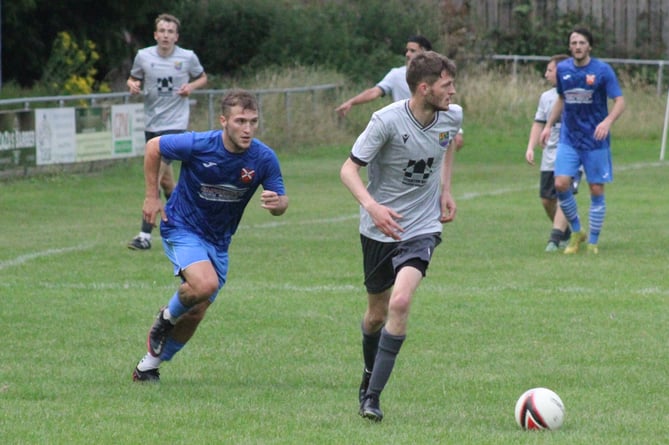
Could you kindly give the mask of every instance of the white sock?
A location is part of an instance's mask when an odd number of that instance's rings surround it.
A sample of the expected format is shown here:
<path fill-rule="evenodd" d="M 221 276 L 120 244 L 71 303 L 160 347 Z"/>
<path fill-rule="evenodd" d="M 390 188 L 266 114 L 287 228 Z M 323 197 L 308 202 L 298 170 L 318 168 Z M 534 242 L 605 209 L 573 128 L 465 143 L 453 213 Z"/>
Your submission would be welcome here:
<path fill-rule="evenodd" d="M 170 321 L 171 325 L 175 325 L 177 321 L 174 317 L 173 318 L 169 310 L 169 307 L 165 307 L 165 309 L 163 312 L 163 319 Z"/>
<path fill-rule="evenodd" d="M 137 367 L 138 370 L 143 372 L 149 370 L 158 369 L 162 361 L 159 357 L 155 357 L 147 353 L 140 361 Z"/>
<path fill-rule="evenodd" d="M 138 236 L 142 239 L 151 240 L 151 234 L 149 233 L 144 232 L 140 232 Z"/>

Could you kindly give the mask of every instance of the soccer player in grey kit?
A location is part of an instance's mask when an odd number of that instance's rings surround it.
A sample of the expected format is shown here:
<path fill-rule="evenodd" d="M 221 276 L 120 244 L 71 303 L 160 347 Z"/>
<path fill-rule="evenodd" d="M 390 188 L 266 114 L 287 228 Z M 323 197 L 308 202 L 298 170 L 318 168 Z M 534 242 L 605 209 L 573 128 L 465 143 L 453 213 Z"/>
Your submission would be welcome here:
<path fill-rule="evenodd" d="M 454 155 L 454 139 L 462 125 L 462 108 L 449 109 L 455 90 L 454 79 L 457 69 L 452 61 L 432 50 L 416 55 L 410 62 L 407 71 L 407 80 L 412 94 L 410 99 L 393 103 L 374 113 L 367 127 L 354 144 L 350 155 L 341 168 L 340 175 L 342 182 L 360 204 L 360 236 L 363 254 L 364 281 L 368 296 L 368 304 L 362 323 L 362 345 L 365 368 L 359 391 L 360 415 L 374 421 L 381 421 L 383 417 L 379 401 L 380 395 L 387 383 L 406 335 L 408 315 L 413 295 L 425 275 L 434 250 L 441 241 L 442 224 L 454 220 L 457 206 L 451 195 L 451 174 Z M 362 167 L 367 167 L 368 184 L 364 183 L 361 174 Z"/>
<path fill-rule="evenodd" d="M 139 50 L 134 60 L 127 83 L 130 93 L 134 95 L 144 92 L 145 130 L 145 138 L 147 142 L 154 137 L 168 134 L 181 133 L 187 130 L 189 122 L 189 96 L 193 90 L 204 87 L 207 82 L 207 76 L 197 56 L 193 51 L 182 48 L 176 45 L 179 37 L 180 23 L 179 19 L 169 14 L 160 14 L 155 20 L 154 38 L 156 45 Z M 152 225 L 143 220 L 139 234 L 128 243 L 128 248 L 135 250 L 150 250 Z M 162 162 L 159 175 L 159 185 L 167 200 L 172 194 L 175 184 L 172 168 L 169 162 Z"/>

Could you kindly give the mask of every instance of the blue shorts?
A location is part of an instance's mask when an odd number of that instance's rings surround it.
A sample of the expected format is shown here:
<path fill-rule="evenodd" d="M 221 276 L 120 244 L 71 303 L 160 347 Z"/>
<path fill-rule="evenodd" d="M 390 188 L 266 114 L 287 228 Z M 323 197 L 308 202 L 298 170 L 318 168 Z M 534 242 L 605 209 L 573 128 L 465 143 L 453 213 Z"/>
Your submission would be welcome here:
<path fill-rule="evenodd" d="M 577 150 L 570 145 L 559 143 L 558 146 L 554 170 L 555 176 L 564 176 L 577 177 L 579 166 L 583 166 L 588 183 L 593 184 L 600 184 L 613 182 L 613 173 L 611 157 L 611 152 L 609 147 L 593 150 Z"/>
<path fill-rule="evenodd" d="M 167 256 L 174 265 L 174 276 L 181 276 L 181 271 L 185 269 L 189 266 L 198 262 L 207 261 L 211 262 L 218 276 L 219 285 L 217 290 L 208 300 L 213 303 L 218 293 L 226 282 L 229 263 L 227 251 L 223 251 L 200 237 L 188 231 L 182 229 L 161 227 L 161 233 L 164 250 Z"/>

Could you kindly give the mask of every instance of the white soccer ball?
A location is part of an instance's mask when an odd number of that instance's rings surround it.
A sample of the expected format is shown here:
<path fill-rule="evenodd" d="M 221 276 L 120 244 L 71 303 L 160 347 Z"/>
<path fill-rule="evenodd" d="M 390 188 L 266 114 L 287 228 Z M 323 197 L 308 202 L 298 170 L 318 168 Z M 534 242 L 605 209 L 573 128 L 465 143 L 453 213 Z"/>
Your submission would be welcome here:
<path fill-rule="evenodd" d="M 565 412 L 564 404 L 558 395 L 550 389 L 539 387 L 528 390 L 523 393 L 518 400 L 515 406 L 515 418 L 518 425 L 525 430 L 554 430 L 559 429 L 562 425 L 564 420 Z"/>

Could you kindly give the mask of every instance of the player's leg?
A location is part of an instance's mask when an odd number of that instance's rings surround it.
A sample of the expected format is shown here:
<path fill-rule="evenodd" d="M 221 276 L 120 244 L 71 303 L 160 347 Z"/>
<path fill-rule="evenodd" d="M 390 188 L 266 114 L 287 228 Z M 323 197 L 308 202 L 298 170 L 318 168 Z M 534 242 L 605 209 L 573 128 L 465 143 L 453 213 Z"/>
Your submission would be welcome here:
<path fill-rule="evenodd" d="M 425 275 L 434 250 L 441 240 L 438 234 L 418 237 L 399 244 L 397 253 L 393 258 L 393 266 L 397 273 L 388 304 L 388 316 L 385 325 L 382 329 L 374 365 L 367 392 L 360 407 L 360 414 L 364 417 L 376 421 L 381 421 L 383 417 L 379 402 L 380 396 L 388 381 L 394 367 L 395 362 L 406 336 L 406 330 L 410 307 L 414 293 Z"/>
<path fill-rule="evenodd" d="M 572 234 L 569 244 L 565 250 L 565 254 L 572 254 L 578 252 L 580 244 L 585 241 L 586 235 L 585 231 L 582 229 L 578 211 L 577 203 L 573 191 L 573 178 L 578 174 L 578 170 L 581 164 L 581 158 L 579 152 L 569 145 L 559 143 L 555 165 L 555 184 L 559 205 L 571 228 Z"/>
<path fill-rule="evenodd" d="M 589 151 L 584 154 L 584 166 L 590 187 L 590 192 L 591 200 L 589 212 L 590 235 L 588 241 L 588 253 L 598 253 L 598 243 L 606 212 L 605 189 L 605 184 L 613 181 L 613 173 L 610 148 Z"/>
<path fill-rule="evenodd" d="M 151 247 L 151 233 L 155 223 L 146 221 L 142 218 L 140 227 L 140 231 L 137 236 L 130 240 L 127 245 L 128 248 L 134 250 L 149 250 Z M 147 142 L 151 139 L 160 135 L 160 133 L 145 131 L 145 141 Z M 163 167 L 161 163 L 161 170 L 159 174 L 159 180 L 160 180 Z"/>
<path fill-rule="evenodd" d="M 372 294 L 368 294 L 368 305 L 361 324 L 362 340 L 362 348 L 364 364 L 364 368 L 361 381 L 359 388 L 359 402 L 362 402 L 368 388 L 376 356 L 378 351 L 378 347 L 381 334 L 381 330 L 385 322 L 388 310 L 388 303 L 390 296 L 390 289 L 380 293 Z"/>
<path fill-rule="evenodd" d="M 554 171 L 541 171 L 540 176 L 540 189 L 539 193 L 543 208 L 550 221 L 553 223 L 548 242 L 545 248 L 545 252 L 553 252 L 558 251 L 560 243 L 564 235 L 565 228 L 556 224 L 562 221 L 556 221 L 556 215 L 559 209 L 557 202 L 557 195 L 555 187 Z"/>
<path fill-rule="evenodd" d="M 360 237 L 363 254 L 363 264 L 365 280 L 365 285 L 367 292 L 367 307 L 361 324 L 362 344 L 362 350 L 364 365 L 361 382 L 359 388 L 359 402 L 361 403 L 367 391 L 377 353 L 381 331 L 387 316 L 390 294 L 394 279 L 394 272 L 392 264 L 392 254 L 396 243 L 383 243 L 373 240 L 361 235 Z"/>
<path fill-rule="evenodd" d="M 182 349 L 195 332 L 210 305 L 215 299 L 220 289 L 226 281 L 228 262 L 228 252 L 217 251 L 215 247 L 204 242 L 196 236 L 184 231 L 172 230 L 163 241 L 166 253 L 174 265 L 175 275 L 182 276 L 182 283 L 167 305 L 161 309 L 149 332 L 147 343 L 148 352 L 138 365 L 133 375 L 134 380 L 144 380 L 143 373 L 156 372 L 162 361 L 168 361 Z M 148 380 L 158 380 L 157 376 Z"/>

